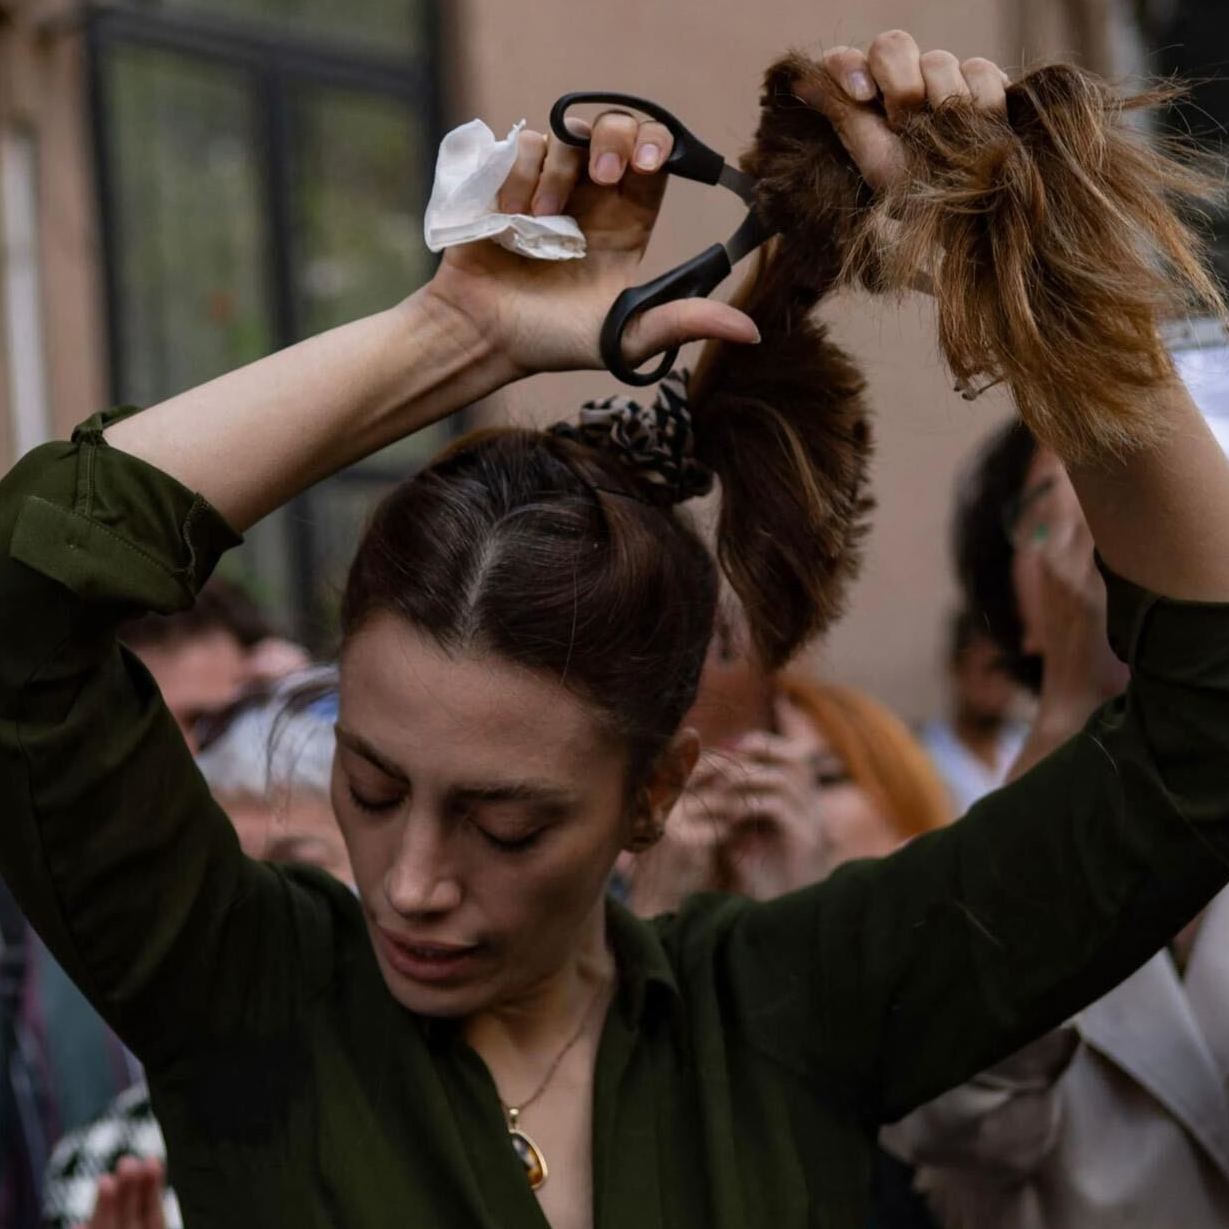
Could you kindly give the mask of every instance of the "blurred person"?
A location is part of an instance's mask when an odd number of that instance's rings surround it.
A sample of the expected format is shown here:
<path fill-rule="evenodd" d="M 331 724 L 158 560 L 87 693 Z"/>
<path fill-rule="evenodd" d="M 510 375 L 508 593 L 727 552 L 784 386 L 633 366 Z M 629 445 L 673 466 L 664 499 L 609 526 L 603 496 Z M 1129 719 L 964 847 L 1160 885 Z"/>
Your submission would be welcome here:
<path fill-rule="evenodd" d="M 963 814 L 980 797 L 1001 785 L 1023 746 L 1027 725 L 1016 716 L 1020 688 L 1003 661 L 1000 646 L 973 614 L 962 610 L 951 618 L 947 666 L 951 711 L 946 717 L 929 721 L 921 728 L 920 739 L 945 782 L 957 815 Z"/>
<path fill-rule="evenodd" d="M 0 931 L 3 935 L 3 990 L 0 1000 L 0 1216 L 4 1229 L 21 1229 L 36 1224 L 48 1155 L 56 1140 L 98 1115 L 110 1100 L 140 1077 L 140 1066 L 81 993 L 21 915 L 6 888 L 0 882 Z M 235 703 L 245 688 L 275 679 L 306 661 L 302 649 L 276 636 L 255 605 L 236 587 L 216 578 L 205 586 L 194 608 L 170 616 L 148 615 L 124 625 L 121 634 L 152 674 L 191 749 L 197 750 L 199 725 Z M 321 847 L 340 845 L 332 820 L 315 824 Z M 250 790 L 233 801 L 239 821 L 254 807 Z M 345 877 L 334 847 L 329 868 Z M 257 786 L 255 761 L 249 767 L 249 783 Z M 302 831 L 294 840 L 310 839 Z"/>
<path fill-rule="evenodd" d="M 245 853 L 256 860 L 315 867 L 353 888 L 353 876 L 329 796 L 336 741 L 333 729 L 337 714 L 336 671 L 330 667 L 319 667 L 285 676 L 274 688 L 247 696 L 202 731 L 208 741 L 197 760 L 206 783 L 231 820 Z M 142 1079 L 121 1094 L 91 1122 L 69 1133 L 57 1143 L 48 1163 L 42 1207 L 44 1229 L 182 1229 L 182 1214 L 173 1190 L 164 1186 L 165 1141 L 153 1110 L 147 1084 Z"/>
<path fill-rule="evenodd" d="M 191 750 L 198 749 L 198 725 L 223 714 L 249 686 L 273 681 L 309 664 L 304 649 L 275 634 L 261 612 L 239 587 L 215 577 L 204 586 L 197 602 L 188 610 L 169 615 L 147 614 L 122 625 L 118 637 L 135 651 L 150 672 Z"/>
<path fill-rule="evenodd" d="M 37 1229 L 46 1162 L 56 1139 L 98 1114 L 115 1095 L 139 1078 L 140 1066 L 88 1002 L 25 919 L 5 884 L 0 880 L 0 1224 L 6 1229 Z"/>
<path fill-rule="evenodd" d="M 1229 891 L 1224 891 L 1171 944 L 1102 998 L 1014 1056 L 886 1129 L 883 1138 L 894 1154 L 917 1166 L 916 1185 L 947 1229 L 1117 1229 L 1128 1224 L 1155 1229 L 1212 1229 L 1229 1224 L 1229 965 Z M 1118 677 L 1105 649 L 1106 589 L 1095 563 L 1092 537 L 1060 469 L 1015 426 L 998 434 L 981 453 L 959 510 L 956 543 L 969 596 L 995 594 L 1000 647 L 1017 663 L 1031 659 L 1024 677 L 1040 686 L 1038 719 L 1010 776 L 1016 777 L 1080 733 Z"/>
<path fill-rule="evenodd" d="M 1229 878 L 1209 850 L 1229 854 L 1223 648 L 1229 627 L 1229 549 L 1229 481 L 1180 386 L 1150 388 L 1146 408 L 1175 428 L 1124 460 L 1102 443 L 1073 472 L 1108 566 L 1119 646 L 1138 663 L 1129 703 L 1102 710 L 1096 737 L 983 800 L 964 819 L 772 901 L 703 896 L 650 925 L 607 903 L 604 889 L 618 849 L 652 844 L 694 766 L 699 740 L 678 724 L 690 704 L 711 633 L 717 583 L 712 561 L 674 506 L 696 492 L 706 430 L 729 429 L 709 468 L 745 491 L 756 517 L 726 519 L 719 544 L 771 660 L 785 660 L 830 595 L 811 587 L 815 544 L 798 540 L 822 461 L 787 414 L 714 425 L 668 404 L 637 420 L 638 440 L 495 428 L 460 440 L 382 503 L 359 546 L 345 595 L 335 798 L 360 896 L 322 874 L 246 860 L 147 676 L 113 642 L 120 610 L 188 605 L 218 557 L 264 515 L 330 473 L 533 371 L 594 366 L 611 296 L 632 283 L 659 209 L 669 132 L 607 113 L 593 127 L 593 179 L 572 146 L 522 132 L 524 156 L 504 191 L 521 209 L 537 198 L 575 214 L 591 245 L 584 261 L 534 266 L 491 244 L 451 250 L 411 299 L 150 408 L 98 415 L 69 441 L 34 450 L 0 485 L 0 705 L 22 718 L 0 723 L 0 858 L 24 905 L 139 1047 L 169 1136 L 179 1197 L 198 1226 L 416 1223 L 581 1229 L 594 1223 L 758 1226 L 808 1222 L 862 1229 L 874 1130 L 1060 1021 L 1147 956 Z M 909 152 L 891 125 L 961 90 L 965 117 L 985 131 L 1007 106 L 1005 77 L 992 63 L 928 54 L 897 31 L 826 60 L 824 109 L 870 187 L 911 184 Z M 646 311 L 631 330 L 631 361 L 700 337 L 754 344 L 756 325 L 729 305 L 691 298 Z M 1094 339 L 1117 356 L 1124 344 L 1098 315 Z M 1124 770 L 1145 790 L 1115 790 Z"/>

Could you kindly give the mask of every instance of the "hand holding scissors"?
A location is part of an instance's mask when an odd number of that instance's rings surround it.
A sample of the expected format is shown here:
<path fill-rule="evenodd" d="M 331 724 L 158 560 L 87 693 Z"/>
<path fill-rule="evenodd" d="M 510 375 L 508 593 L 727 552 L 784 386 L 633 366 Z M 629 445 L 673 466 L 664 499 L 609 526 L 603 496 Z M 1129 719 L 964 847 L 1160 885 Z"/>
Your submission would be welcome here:
<path fill-rule="evenodd" d="M 646 115 L 664 125 L 673 139 L 672 147 L 661 168 L 663 172 L 731 190 L 749 206 L 746 217 L 726 243 L 715 243 L 696 256 L 643 285 L 626 289 L 617 297 L 605 319 L 600 338 L 601 357 L 609 370 L 624 382 L 635 385 L 656 384 L 675 364 L 679 347 L 672 348 L 653 369 L 641 373 L 626 358 L 623 343 L 629 325 L 637 315 L 653 307 L 679 299 L 707 296 L 727 277 L 736 263 L 771 237 L 772 230 L 755 211 L 755 181 L 728 163 L 687 129 L 671 112 L 654 102 L 630 94 L 600 91 L 581 91 L 562 95 L 551 110 L 551 128 L 556 138 L 567 145 L 588 150 L 591 137 L 573 130 L 567 122 L 568 111 L 576 105 L 594 103 L 629 109 Z"/>

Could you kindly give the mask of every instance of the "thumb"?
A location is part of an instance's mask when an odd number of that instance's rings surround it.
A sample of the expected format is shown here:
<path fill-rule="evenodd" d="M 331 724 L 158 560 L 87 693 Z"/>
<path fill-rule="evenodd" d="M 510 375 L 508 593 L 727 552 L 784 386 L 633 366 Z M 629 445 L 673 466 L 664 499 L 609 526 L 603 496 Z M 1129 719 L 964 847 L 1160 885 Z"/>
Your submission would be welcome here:
<path fill-rule="evenodd" d="M 673 301 L 649 310 L 635 317 L 629 324 L 624 336 L 624 347 L 629 361 L 639 364 L 655 354 L 692 341 L 713 339 L 753 345 L 761 340 L 758 328 L 747 314 L 723 302 L 700 298 Z"/>

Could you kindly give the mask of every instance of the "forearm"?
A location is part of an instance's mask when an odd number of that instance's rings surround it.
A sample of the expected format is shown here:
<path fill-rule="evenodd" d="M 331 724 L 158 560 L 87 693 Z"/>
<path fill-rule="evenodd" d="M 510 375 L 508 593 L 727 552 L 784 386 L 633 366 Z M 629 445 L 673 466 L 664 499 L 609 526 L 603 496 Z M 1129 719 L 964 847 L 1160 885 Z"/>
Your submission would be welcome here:
<path fill-rule="evenodd" d="M 426 291 L 420 291 L 397 307 L 322 334 L 165 401 L 108 428 L 107 443 L 148 462 L 206 498 L 239 533 L 312 484 L 489 393 L 514 377 L 513 369 L 503 362 L 488 339 Z"/>
<path fill-rule="evenodd" d="M 1126 459 L 1072 467 L 1071 475 L 1099 551 L 1111 569 L 1146 589 L 1172 598 L 1211 601 L 1229 601 L 1229 462 L 1182 384 L 1176 379 L 1155 391 L 1155 411 L 1170 427 L 1160 444 L 1135 452 Z"/>

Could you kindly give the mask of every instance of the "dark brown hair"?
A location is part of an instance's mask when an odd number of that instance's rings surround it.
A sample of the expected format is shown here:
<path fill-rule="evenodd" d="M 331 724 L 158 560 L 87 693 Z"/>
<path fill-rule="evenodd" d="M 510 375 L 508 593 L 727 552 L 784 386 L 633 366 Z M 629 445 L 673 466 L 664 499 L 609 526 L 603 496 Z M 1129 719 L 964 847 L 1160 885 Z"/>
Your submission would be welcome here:
<path fill-rule="evenodd" d="M 375 514 L 352 566 L 342 604 L 342 635 L 349 636 L 376 610 L 392 611 L 455 653 L 477 648 L 551 675 L 596 706 L 631 750 L 631 778 L 635 782 L 674 733 L 693 700 L 713 627 L 718 585 L 715 562 L 683 511 L 659 505 L 612 453 L 548 433 L 518 429 L 491 429 L 467 435 L 385 500 Z M 697 455 L 717 473 L 723 493 L 717 536 L 718 555 L 745 608 L 756 645 L 766 663 L 779 665 L 832 617 L 857 553 L 852 549 L 866 505 L 861 493 L 869 444 L 857 371 L 805 315 L 816 294 L 795 294 L 783 252 L 772 258 L 743 295 L 764 336 L 759 347 L 711 346 L 703 355 L 691 398 Z"/>

